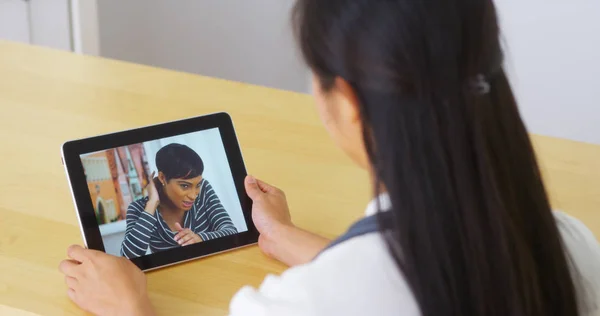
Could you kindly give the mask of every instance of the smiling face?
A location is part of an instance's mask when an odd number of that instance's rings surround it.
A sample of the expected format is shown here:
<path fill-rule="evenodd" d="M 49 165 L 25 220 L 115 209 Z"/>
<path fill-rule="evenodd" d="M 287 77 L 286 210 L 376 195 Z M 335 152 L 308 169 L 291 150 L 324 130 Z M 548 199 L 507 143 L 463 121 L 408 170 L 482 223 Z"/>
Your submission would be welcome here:
<path fill-rule="evenodd" d="M 186 211 L 192 208 L 193 204 L 200 192 L 201 188 L 202 176 L 198 176 L 190 179 L 180 179 L 176 178 L 166 181 L 164 174 L 159 173 L 159 179 L 163 184 L 163 193 L 170 201 L 172 206 L 182 211 Z"/>

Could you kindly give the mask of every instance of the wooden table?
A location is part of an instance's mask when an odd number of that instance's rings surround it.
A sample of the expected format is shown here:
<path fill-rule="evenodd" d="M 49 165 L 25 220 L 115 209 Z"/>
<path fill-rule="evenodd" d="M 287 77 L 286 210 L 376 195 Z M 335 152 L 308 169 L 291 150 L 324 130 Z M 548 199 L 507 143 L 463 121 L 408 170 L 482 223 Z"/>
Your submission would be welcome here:
<path fill-rule="evenodd" d="M 66 140 L 126 129 L 219 111 L 226 111 L 232 114 L 249 171 L 287 191 L 294 221 L 304 228 L 331 237 L 341 233 L 352 222 L 361 216 L 370 196 L 366 173 L 356 167 L 333 145 L 319 121 L 309 96 L 137 65 L 0 41 L 0 167 L 0 303 L 0 314 L 11 313 L 54 315 L 84 314 L 66 298 L 63 279 L 56 268 L 68 245 L 82 242 L 73 205 L 60 159 L 60 145 Z M 224 315 L 233 294 L 244 284 L 258 286 L 267 273 L 280 273 L 285 266 L 264 257 L 256 246 L 149 273 L 150 298 L 160 314 Z M 537 136 L 534 138 L 554 205 L 580 218 L 600 237 L 600 146 Z"/>

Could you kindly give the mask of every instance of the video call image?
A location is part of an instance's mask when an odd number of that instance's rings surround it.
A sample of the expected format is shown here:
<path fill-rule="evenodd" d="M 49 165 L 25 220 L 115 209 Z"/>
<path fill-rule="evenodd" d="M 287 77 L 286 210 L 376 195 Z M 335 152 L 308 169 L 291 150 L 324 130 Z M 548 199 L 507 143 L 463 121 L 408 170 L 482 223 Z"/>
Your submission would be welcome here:
<path fill-rule="evenodd" d="M 113 255 L 133 258 L 170 249 L 194 244 L 248 231 L 219 130 L 213 129 L 140 143 L 83 155 L 81 157 L 92 202 L 106 252 Z"/>

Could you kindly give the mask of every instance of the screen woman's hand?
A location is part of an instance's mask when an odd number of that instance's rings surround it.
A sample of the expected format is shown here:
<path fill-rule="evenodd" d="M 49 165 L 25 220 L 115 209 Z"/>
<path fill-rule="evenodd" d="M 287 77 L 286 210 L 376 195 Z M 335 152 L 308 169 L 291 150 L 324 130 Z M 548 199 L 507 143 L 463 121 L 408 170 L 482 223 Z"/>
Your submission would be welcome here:
<path fill-rule="evenodd" d="M 130 261 L 124 258 L 112 256 L 102 252 L 83 248 L 75 245 L 68 248 L 67 252 L 69 259 L 62 261 L 59 266 L 59 270 L 65 275 L 65 281 L 68 288 L 67 293 L 70 299 L 77 305 L 88 312 L 98 315 L 154 315 L 147 293 L 146 277 L 142 271 Z"/>
<path fill-rule="evenodd" d="M 188 228 L 183 228 L 179 223 L 175 223 L 176 229 L 178 232 L 174 239 L 177 242 L 182 246 L 185 246 L 197 243 L 203 241 L 201 237 Z"/>
<path fill-rule="evenodd" d="M 150 178 L 150 180 L 147 186 L 146 187 L 148 194 L 148 198 L 149 198 L 145 208 L 145 211 L 152 215 L 154 215 L 154 214 L 160 203 L 159 192 L 158 194 L 157 186 L 157 182 L 159 182 L 158 178 L 155 178 L 155 173 L 157 172 L 153 172 Z"/>

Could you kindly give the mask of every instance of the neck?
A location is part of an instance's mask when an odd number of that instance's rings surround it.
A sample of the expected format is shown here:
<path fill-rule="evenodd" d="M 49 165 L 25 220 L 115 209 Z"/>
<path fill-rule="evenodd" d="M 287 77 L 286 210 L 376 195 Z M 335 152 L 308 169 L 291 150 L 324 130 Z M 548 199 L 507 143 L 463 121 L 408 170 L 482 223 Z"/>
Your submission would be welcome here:
<path fill-rule="evenodd" d="M 161 211 L 161 213 L 165 214 L 166 213 L 175 215 L 177 214 L 181 214 L 185 213 L 185 210 L 182 210 L 176 207 L 171 200 L 162 189 L 159 192 L 160 202 L 159 207 Z"/>
<path fill-rule="evenodd" d="M 160 209 L 163 214 L 168 213 L 166 214 L 175 215 L 183 215 L 186 211 L 187 210 L 182 210 L 178 208 L 176 208 L 169 204 L 172 204 L 170 203 L 160 203 L 159 206 Z"/>

